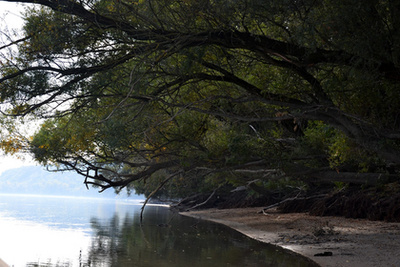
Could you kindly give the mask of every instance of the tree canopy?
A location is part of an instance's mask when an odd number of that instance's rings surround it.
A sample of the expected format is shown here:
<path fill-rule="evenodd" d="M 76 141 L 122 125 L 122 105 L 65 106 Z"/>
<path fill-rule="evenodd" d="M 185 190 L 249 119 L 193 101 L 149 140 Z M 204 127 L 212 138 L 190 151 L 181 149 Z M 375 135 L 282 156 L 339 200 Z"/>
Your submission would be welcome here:
<path fill-rule="evenodd" d="M 3 115 L 7 118 L 34 116 L 44 122 L 32 138 L 23 140 L 13 130 L 2 131 L 3 139 L 1 146 L 8 152 L 23 150 L 30 152 L 42 164 L 75 171 L 86 177 L 85 183 L 102 189 L 132 187 L 149 194 L 155 189 L 166 188 L 177 196 L 195 191 L 210 190 L 226 183 L 237 186 L 255 183 L 259 189 L 280 179 L 299 180 L 306 183 L 325 180 L 358 183 L 372 183 L 383 177 L 397 176 L 400 162 L 400 16 L 400 2 L 392 0 L 309 1 L 305 0 L 227 0 L 179 0 L 81 0 L 7 0 L 13 2 L 36 4 L 26 12 L 22 36 L 9 38 L 0 45 L 0 97 Z"/>

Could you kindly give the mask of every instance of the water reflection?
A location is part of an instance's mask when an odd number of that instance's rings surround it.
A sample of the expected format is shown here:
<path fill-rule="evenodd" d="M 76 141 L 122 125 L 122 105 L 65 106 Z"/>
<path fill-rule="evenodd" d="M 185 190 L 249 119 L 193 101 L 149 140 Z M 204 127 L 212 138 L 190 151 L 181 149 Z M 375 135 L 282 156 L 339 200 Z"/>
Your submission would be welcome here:
<path fill-rule="evenodd" d="M 12 218 L 2 218 L 0 224 L 0 257 L 11 265 L 18 266 L 25 266 L 28 261 L 42 262 L 41 266 L 69 266 L 77 262 L 74 260 L 78 258 L 81 249 L 86 248 L 90 245 L 91 237 L 81 229 L 63 229 L 51 227 L 46 225 L 30 221 L 23 221 Z M 64 264 L 67 260 L 68 265 Z M 35 265 L 28 265 L 29 266 L 37 266 Z"/>
<path fill-rule="evenodd" d="M 19 267 L 24 266 L 79 266 L 81 255 L 86 253 L 91 243 L 92 233 L 90 222 L 90 217 L 110 218 L 116 211 L 116 202 L 112 200 L 76 198 L 47 197 L 41 196 L 5 195 L 0 195 L 0 257 L 11 266 Z"/>
<path fill-rule="evenodd" d="M 54 267 L 58 266 L 67 267 L 73 266 L 86 267 L 129 267 L 133 266 L 154 267 L 172 266 L 176 267 L 219 266 L 314 266 L 304 259 L 287 253 L 281 249 L 254 241 L 228 228 L 223 226 L 173 214 L 166 207 L 148 206 L 145 211 L 143 224 L 140 226 L 140 204 L 136 202 L 123 202 L 112 200 L 69 199 L 54 198 L 6 197 L 0 195 L 0 257 L 12 266 L 25 266 L 34 267 L 39 266 Z"/>
<path fill-rule="evenodd" d="M 196 220 L 169 213 L 165 208 L 151 208 L 146 211 L 144 224 L 140 226 L 138 215 L 120 217 L 116 215 L 106 222 L 93 217 L 91 221 L 94 234 L 88 256 L 86 266 L 172 266 L 252 266 L 315 266 L 304 259 L 290 254 L 279 248 L 257 242 L 223 226 Z"/>

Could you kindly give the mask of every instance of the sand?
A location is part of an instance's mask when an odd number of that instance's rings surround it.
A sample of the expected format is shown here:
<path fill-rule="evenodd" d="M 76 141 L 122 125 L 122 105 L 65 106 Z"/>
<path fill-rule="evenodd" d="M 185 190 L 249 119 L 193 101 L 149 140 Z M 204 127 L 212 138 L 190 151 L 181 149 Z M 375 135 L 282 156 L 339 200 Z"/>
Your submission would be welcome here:
<path fill-rule="evenodd" d="M 377 266 L 382 267 L 400 266 L 400 223 L 390 223 L 378 221 L 370 221 L 362 219 L 351 219 L 340 217 L 321 217 L 311 216 L 305 213 L 296 213 L 282 214 L 275 209 L 269 211 L 267 215 L 258 213 L 262 208 L 245 208 L 243 209 L 228 209 L 224 210 L 212 209 L 200 211 L 183 212 L 182 215 L 212 221 L 226 225 L 250 237 L 260 241 L 280 246 L 307 257 L 324 267 L 338 267 L 342 266 L 359 267 Z M 316 256 L 314 255 L 328 252 L 332 256 Z"/>

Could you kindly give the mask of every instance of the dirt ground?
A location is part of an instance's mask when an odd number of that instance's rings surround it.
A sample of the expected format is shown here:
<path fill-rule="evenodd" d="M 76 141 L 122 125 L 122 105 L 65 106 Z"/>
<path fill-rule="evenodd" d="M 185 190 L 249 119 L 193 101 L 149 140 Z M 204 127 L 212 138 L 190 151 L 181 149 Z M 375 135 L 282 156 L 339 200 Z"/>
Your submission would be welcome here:
<path fill-rule="evenodd" d="M 325 217 L 311 216 L 305 213 L 281 213 L 274 209 L 268 210 L 267 214 L 258 213 L 262 208 L 245 208 L 241 209 L 210 209 L 201 211 L 181 212 L 182 215 L 213 221 L 226 225 L 254 239 L 280 246 L 305 256 L 311 259 L 323 267 L 338 267 L 342 266 L 359 267 L 377 266 L 382 267 L 400 266 L 400 223 L 390 223 L 379 221 L 371 221 L 363 219 L 351 219 L 340 217 Z M 323 254 L 331 256 L 316 256 L 316 254 Z"/>

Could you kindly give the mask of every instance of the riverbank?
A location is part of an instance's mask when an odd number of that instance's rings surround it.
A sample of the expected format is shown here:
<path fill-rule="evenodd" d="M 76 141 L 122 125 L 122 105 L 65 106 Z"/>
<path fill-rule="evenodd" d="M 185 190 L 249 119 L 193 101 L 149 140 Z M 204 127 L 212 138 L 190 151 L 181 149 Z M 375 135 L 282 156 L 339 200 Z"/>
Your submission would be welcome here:
<path fill-rule="evenodd" d="M 268 210 L 267 215 L 258 213 L 262 208 L 245 208 L 241 209 L 211 209 L 199 211 L 182 212 L 181 215 L 212 221 L 226 225 L 250 237 L 260 241 L 280 246 L 307 257 L 324 267 L 351 267 L 400 266 L 400 223 L 390 223 L 378 221 L 372 221 L 361 219 L 349 219 L 341 217 L 325 217 L 311 216 L 305 213 L 280 213 L 276 209 Z M 323 254 L 332 256 L 315 256 Z"/>

